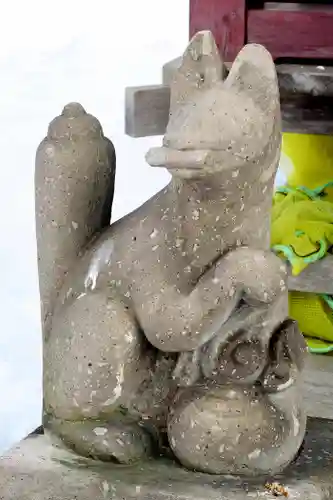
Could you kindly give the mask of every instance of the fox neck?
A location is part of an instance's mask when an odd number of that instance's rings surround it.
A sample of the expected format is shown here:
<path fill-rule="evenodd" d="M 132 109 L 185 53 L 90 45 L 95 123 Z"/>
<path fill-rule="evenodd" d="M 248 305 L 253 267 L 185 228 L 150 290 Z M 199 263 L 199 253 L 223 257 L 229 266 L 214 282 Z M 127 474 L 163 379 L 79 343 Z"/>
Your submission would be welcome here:
<path fill-rule="evenodd" d="M 274 178 L 270 179 L 266 183 L 258 182 L 258 172 L 256 176 L 256 182 L 248 172 L 230 171 L 223 174 L 194 180 L 185 180 L 173 179 L 171 184 L 174 195 L 173 204 L 174 219 L 176 223 L 178 236 L 184 241 L 183 253 L 187 254 L 192 261 L 193 265 L 199 268 L 216 259 L 230 247 L 241 244 L 247 244 L 240 235 L 244 233 L 243 229 L 251 217 L 256 226 L 266 228 L 269 234 L 269 218 Z M 257 210 L 260 205 L 262 210 Z"/>

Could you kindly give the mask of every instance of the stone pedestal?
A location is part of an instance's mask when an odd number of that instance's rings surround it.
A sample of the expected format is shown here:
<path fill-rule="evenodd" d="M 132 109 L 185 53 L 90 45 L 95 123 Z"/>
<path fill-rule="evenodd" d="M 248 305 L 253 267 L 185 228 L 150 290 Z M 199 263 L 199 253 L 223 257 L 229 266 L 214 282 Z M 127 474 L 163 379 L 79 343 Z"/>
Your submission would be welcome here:
<path fill-rule="evenodd" d="M 265 483 L 275 481 L 283 485 L 288 499 L 313 500 L 332 499 L 333 491 L 332 459 L 333 455 L 333 421 L 310 419 L 304 447 L 298 459 L 284 473 L 274 478 L 264 477 L 245 481 L 241 478 L 225 476 L 212 476 L 188 471 L 171 461 L 163 460 L 153 460 L 134 466 L 120 466 L 91 461 L 78 457 L 55 443 L 46 435 L 32 435 L 23 441 L 0 460 L 0 500 L 112 500 L 227 500 L 266 499 L 275 498 L 273 494 L 265 488 Z"/>

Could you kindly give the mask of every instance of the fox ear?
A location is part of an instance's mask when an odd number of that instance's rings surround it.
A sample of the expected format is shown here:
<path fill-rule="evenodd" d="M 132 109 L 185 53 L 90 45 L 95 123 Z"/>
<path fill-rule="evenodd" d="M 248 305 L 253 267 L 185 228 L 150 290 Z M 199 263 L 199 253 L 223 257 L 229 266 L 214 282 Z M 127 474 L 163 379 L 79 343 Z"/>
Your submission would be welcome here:
<path fill-rule="evenodd" d="M 181 64 L 175 73 L 173 81 L 171 85 L 171 98 L 170 111 L 189 101 L 200 92 L 212 87 L 218 82 L 222 82 L 226 69 L 221 58 L 213 36 L 210 31 L 200 31 L 193 36 L 186 49 L 182 57 Z"/>
<path fill-rule="evenodd" d="M 224 84 L 226 88 L 231 88 L 237 92 L 248 95 L 254 102 L 256 106 L 260 107 L 265 113 L 279 107 L 279 91 L 277 77 L 274 63 L 270 54 L 263 46 L 256 44 L 247 44 L 239 53 L 232 66 L 229 74 Z"/>

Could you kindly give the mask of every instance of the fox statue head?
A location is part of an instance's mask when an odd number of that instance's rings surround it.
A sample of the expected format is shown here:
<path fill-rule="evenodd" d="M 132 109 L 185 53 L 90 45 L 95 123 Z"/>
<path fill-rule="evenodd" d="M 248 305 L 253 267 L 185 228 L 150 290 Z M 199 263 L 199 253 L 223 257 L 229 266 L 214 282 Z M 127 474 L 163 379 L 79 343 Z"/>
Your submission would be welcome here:
<path fill-rule="evenodd" d="M 162 147 L 151 149 L 147 154 L 146 158 L 149 165 L 166 167 L 174 177 L 186 179 L 201 178 L 236 169 L 256 169 L 259 178 L 262 174 L 266 178 L 275 176 L 280 153 L 281 126 L 278 83 L 274 63 L 269 53 L 264 47 L 254 44 L 247 45 L 241 50 L 226 77 L 226 69 L 221 59 L 212 34 L 206 30 L 196 34 L 185 51 L 180 68 L 176 72 L 171 87 L 170 116 Z"/>

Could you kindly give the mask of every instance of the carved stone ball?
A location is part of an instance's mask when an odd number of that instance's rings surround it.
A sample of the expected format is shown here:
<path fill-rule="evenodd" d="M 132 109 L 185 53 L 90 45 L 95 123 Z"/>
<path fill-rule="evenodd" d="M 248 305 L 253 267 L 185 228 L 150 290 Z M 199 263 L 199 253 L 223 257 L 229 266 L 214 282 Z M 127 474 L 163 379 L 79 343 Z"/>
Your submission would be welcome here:
<path fill-rule="evenodd" d="M 289 429 L 284 429 L 284 420 L 282 414 L 273 407 L 265 396 L 253 388 L 236 387 L 231 385 L 208 390 L 204 387 L 184 391 L 176 403 L 174 409 L 169 418 L 168 427 L 168 433 L 171 448 L 182 464 L 189 468 L 209 473 L 220 474 L 224 473 L 252 475 L 256 469 L 259 472 L 268 472 L 275 466 L 269 458 L 272 450 L 277 450 Z"/>

